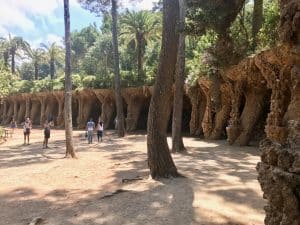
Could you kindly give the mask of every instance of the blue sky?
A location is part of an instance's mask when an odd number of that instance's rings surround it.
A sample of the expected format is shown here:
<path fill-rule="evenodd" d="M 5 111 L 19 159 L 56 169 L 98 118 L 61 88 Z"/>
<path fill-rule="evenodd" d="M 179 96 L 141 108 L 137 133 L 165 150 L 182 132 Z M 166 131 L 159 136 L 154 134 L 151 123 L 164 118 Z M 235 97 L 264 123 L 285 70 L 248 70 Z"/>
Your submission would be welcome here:
<path fill-rule="evenodd" d="M 38 47 L 42 43 L 48 44 L 54 42 L 61 42 L 64 32 L 63 1 L 64 0 L 0 0 L 0 36 L 7 37 L 9 33 L 15 36 L 21 36 L 33 46 Z M 70 0 L 71 30 L 80 29 L 94 22 L 98 25 L 100 24 L 100 18 L 81 8 L 76 0 Z M 158 0 L 142 0 L 134 5 L 127 3 L 131 0 L 122 0 L 124 7 L 133 9 L 151 9 L 153 3 Z"/>

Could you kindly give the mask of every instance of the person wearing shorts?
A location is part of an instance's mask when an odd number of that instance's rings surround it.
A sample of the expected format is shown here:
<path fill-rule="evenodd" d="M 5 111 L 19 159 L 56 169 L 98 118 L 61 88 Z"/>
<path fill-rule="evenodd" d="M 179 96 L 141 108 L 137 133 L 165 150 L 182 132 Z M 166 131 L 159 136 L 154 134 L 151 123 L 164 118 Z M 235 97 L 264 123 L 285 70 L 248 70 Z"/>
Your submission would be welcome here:
<path fill-rule="evenodd" d="M 47 119 L 44 124 L 44 137 L 43 148 L 48 148 L 48 141 L 50 137 L 50 124 Z"/>
<path fill-rule="evenodd" d="M 26 118 L 26 119 L 23 126 L 24 140 L 24 146 L 26 143 L 26 138 L 27 140 L 27 144 L 29 144 L 29 138 L 32 126 L 32 124 L 30 118 Z"/>

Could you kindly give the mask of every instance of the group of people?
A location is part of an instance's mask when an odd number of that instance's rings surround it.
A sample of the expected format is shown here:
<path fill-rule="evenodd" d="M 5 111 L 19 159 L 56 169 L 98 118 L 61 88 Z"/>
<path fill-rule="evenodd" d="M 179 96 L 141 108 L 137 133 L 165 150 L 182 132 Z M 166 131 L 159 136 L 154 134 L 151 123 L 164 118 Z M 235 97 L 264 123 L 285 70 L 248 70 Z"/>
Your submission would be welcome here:
<path fill-rule="evenodd" d="M 98 121 L 97 126 L 95 126 L 95 122 L 94 124 L 92 117 L 87 123 L 87 136 L 88 142 L 90 145 L 93 141 L 93 136 L 95 128 L 96 128 L 97 134 L 97 140 L 102 142 L 104 127 L 103 121 L 101 120 Z M 32 123 L 30 119 L 31 118 L 26 118 L 24 122 L 22 123 L 23 127 L 24 141 L 24 145 L 28 144 L 29 145 L 31 129 L 32 129 Z M 53 122 L 51 121 L 46 120 L 44 124 L 43 125 L 43 131 L 44 135 L 43 148 L 48 148 L 48 141 L 50 137 L 51 126 L 53 126 Z M 17 124 L 13 117 L 10 123 L 10 127 L 12 130 L 12 133 L 16 127 L 17 129 Z"/>
<path fill-rule="evenodd" d="M 103 121 L 99 120 L 97 124 L 97 126 L 95 126 L 95 124 L 92 118 L 87 122 L 86 128 L 87 132 L 86 135 L 88 140 L 88 144 L 92 144 L 93 140 L 93 136 L 95 128 L 96 128 L 97 134 L 97 138 L 99 144 L 100 139 L 102 143 L 102 139 L 103 135 L 104 127 Z"/>

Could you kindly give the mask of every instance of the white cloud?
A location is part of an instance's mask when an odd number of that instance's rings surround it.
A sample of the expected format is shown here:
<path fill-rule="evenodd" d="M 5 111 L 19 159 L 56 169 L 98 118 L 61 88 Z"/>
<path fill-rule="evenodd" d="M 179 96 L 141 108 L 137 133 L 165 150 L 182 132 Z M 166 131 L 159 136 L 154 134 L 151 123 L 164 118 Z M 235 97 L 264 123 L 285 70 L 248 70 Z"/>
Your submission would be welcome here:
<path fill-rule="evenodd" d="M 45 44 L 49 46 L 50 45 L 54 42 L 56 42 L 57 45 L 62 46 L 64 45 L 63 41 L 63 37 L 53 34 L 49 33 L 51 34 L 47 34 L 44 38 L 41 37 L 34 40 L 30 42 L 30 44 L 33 48 L 37 48 L 41 47 L 41 43 Z"/>
<path fill-rule="evenodd" d="M 133 2 L 131 1 L 133 0 L 123 0 L 122 2 L 122 6 L 127 8 L 131 10 L 151 10 L 153 6 L 153 2 L 154 3 L 158 2 L 158 0 L 141 0 Z"/>
<path fill-rule="evenodd" d="M 63 38 L 60 36 L 53 34 L 48 34 L 46 38 L 46 43 L 49 44 L 53 44 L 51 43 L 56 42 L 58 45 L 63 46 Z"/>

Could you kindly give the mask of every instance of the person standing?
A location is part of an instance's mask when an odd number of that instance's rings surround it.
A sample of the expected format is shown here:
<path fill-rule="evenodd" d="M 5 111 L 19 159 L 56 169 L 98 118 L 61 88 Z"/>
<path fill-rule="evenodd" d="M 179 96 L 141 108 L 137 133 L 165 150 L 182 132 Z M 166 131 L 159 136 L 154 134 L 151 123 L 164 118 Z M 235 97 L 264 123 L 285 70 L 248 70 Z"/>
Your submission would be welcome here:
<path fill-rule="evenodd" d="M 14 132 L 14 129 L 17 128 L 17 124 L 14 118 L 13 117 L 10 123 L 10 128 L 12 129 L 12 133 L 11 134 L 15 133 Z"/>
<path fill-rule="evenodd" d="M 99 121 L 97 127 L 97 135 L 98 143 L 99 143 L 100 138 L 102 143 L 102 140 L 104 128 L 104 126 L 102 121 Z"/>
<path fill-rule="evenodd" d="M 95 126 L 95 122 L 94 124 L 92 117 L 87 123 L 87 130 L 88 144 L 92 144 L 93 138 L 93 133 Z"/>
<path fill-rule="evenodd" d="M 24 146 L 26 143 L 26 137 L 27 139 L 27 143 L 29 146 L 29 138 L 32 126 L 32 124 L 30 118 L 26 118 L 26 119 L 23 126 L 24 138 Z"/>
<path fill-rule="evenodd" d="M 47 119 L 44 124 L 44 137 L 43 148 L 48 148 L 48 140 L 50 137 L 50 129 L 51 123 L 47 122 L 49 121 Z"/>

